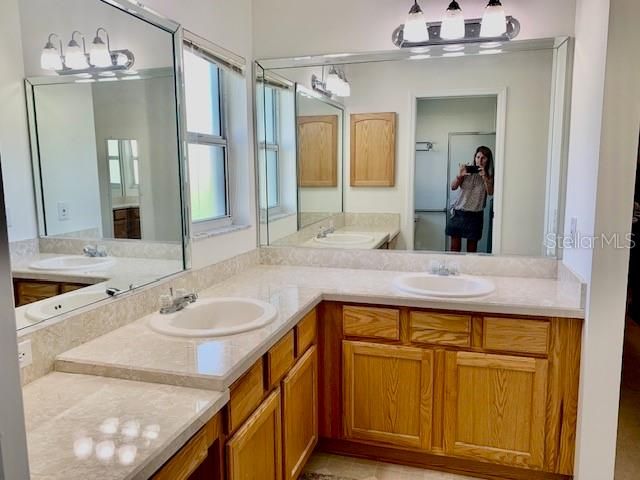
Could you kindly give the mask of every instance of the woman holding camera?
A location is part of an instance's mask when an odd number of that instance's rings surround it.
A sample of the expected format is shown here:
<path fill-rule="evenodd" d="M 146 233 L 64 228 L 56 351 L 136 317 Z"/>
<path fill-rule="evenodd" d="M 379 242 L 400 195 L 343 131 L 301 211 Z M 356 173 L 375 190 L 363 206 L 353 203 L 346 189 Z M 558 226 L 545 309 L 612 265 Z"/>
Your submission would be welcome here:
<path fill-rule="evenodd" d="M 493 195 L 494 186 L 493 175 L 493 153 L 487 146 L 481 146 L 476 149 L 473 165 L 461 165 L 458 176 L 452 181 L 451 188 L 454 192 L 460 188 L 460 193 L 453 203 L 451 210 L 452 214 L 447 223 L 446 234 L 451 237 L 451 251 L 460 252 L 463 238 L 467 239 L 467 252 L 477 252 L 478 242 L 482 237 L 484 218 L 483 212 L 486 205 L 487 196 Z"/>

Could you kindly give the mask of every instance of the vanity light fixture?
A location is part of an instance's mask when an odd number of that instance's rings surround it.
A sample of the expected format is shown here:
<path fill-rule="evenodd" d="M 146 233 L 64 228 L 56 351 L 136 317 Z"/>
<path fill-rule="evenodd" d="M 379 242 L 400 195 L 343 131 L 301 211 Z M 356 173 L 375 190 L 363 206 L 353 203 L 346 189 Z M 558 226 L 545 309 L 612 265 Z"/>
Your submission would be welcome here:
<path fill-rule="evenodd" d="M 61 55 L 62 49 L 62 43 L 57 34 L 51 32 L 41 54 L 41 68 L 47 70 L 61 70 L 63 67 L 63 63 Z M 58 50 L 52 41 L 54 37 L 59 40 L 60 50 Z"/>
<path fill-rule="evenodd" d="M 326 80 L 326 89 L 333 93 L 337 94 L 340 88 L 341 80 L 336 69 L 332 66 Z"/>
<path fill-rule="evenodd" d="M 504 8 L 500 1 L 501 0 L 489 0 L 489 2 L 484 13 L 481 25 L 480 37 L 486 37 L 493 38 L 501 36 L 507 32 L 507 20 Z"/>
<path fill-rule="evenodd" d="M 409 11 L 407 19 L 404 25 L 403 34 L 405 40 L 409 42 L 423 42 L 429 40 L 429 35 L 423 12 L 418 4 L 417 0 L 414 0 L 414 3 Z"/>
<path fill-rule="evenodd" d="M 91 46 L 90 55 L 90 63 L 95 66 L 104 68 L 113 65 L 110 48 L 110 42 L 108 32 L 102 27 L 98 27 L 95 37 Z M 106 38 L 106 44 L 100 36 L 101 31 L 103 32 Z"/>
<path fill-rule="evenodd" d="M 444 40 L 455 40 L 464 38 L 465 34 L 465 20 L 460 6 L 456 0 L 453 0 L 449 5 L 443 17 L 440 33 L 440 37 Z"/>
<path fill-rule="evenodd" d="M 488 0 L 483 18 L 465 19 L 460 4 L 463 0 L 451 0 L 440 22 L 426 22 L 424 15 L 418 4 L 415 0 L 405 24 L 397 27 L 392 34 L 392 42 L 398 47 L 411 49 L 412 53 L 419 47 L 446 45 L 455 43 L 506 42 L 516 38 L 520 32 L 520 22 L 512 16 L 506 16 L 504 8 L 500 0 Z"/>
<path fill-rule="evenodd" d="M 71 39 L 68 43 L 64 58 L 64 63 L 66 67 L 75 70 L 83 70 L 88 68 L 89 64 L 87 60 L 87 56 L 84 35 L 77 30 L 72 33 Z M 75 39 L 76 34 L 81 36 L 82 40 L 82 48 Z"/>
<path fill-rule="evenodd" d="M 57 34 L 50 34 L 41 54 L 41 68 L 45 70 L 54 71 L 59 75 L 78 75 L 97 76 L 106 72 L 120 71 L 125 74 L 133 66 L 135 58 L 132 52 L 126 49 L 116 50 L 111 50 L 109 35 L 104 27 L 99 27 L 88 53 L 87 53 L 84 35 L 78 31 L 74 31 L 64 53 L 61 41 L 59 51 L 53 43 L 54 38 L 59 38 Z M 79 35 L 82 39 L 82 47 L 77 39 Z"/>

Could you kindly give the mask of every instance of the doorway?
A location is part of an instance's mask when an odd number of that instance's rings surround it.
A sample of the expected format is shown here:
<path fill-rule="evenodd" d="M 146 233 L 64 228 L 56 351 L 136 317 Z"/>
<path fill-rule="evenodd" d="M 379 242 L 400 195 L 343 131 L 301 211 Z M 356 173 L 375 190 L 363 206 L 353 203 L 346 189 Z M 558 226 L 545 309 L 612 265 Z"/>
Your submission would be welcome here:
<path fill-rule="evenodd" d="M 451 190 L 452 181 L 459 175 L 460 165 L 472 165 L 476 149 L 481 146 L 489 147 L 493 155 L 492 175 L 495 179 L 496 139 L 496 130 L 498 99 L 497 95 L 433 98 L 419 98 L 416 102 L 416 113 L 414 187 L 414 250 L 439 251 L 450 250 L 450 239 L 445 232 L 447 222 L 451 214 L 452 206 L 460 192 Z M 494 230 L 493 195 L 486 195 L 483 214 L 482 235 L 478 243 L 478 253 L 491 253 L 493 249 Z M 463 238 L 462 250 L 466 251 L 466 242 Z"/>

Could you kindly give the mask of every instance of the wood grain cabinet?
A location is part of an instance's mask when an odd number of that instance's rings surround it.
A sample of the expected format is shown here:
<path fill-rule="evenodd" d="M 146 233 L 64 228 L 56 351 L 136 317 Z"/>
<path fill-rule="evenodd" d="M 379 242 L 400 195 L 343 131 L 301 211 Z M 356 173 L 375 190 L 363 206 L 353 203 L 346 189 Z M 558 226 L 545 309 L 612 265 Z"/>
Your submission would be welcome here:
<path fill-rule="evenodd" d="M 433 352 L 416 348 L 360 342 L 343 341 L 344 373 L 344 409 L 343 414 L 346 438 L 370 441 L 399 446 L 429 450 L 431 443 L 431 432 L 433 389 Z"/>
<path fill-rule="evenodd" d="M 283 430 L 284 480 L 297 480 L 306 462 L 311 455 L 318 441 L 318 359 L 316 346 L 311 346 L 282 381 L 283 411 Z"/>
<path fill-rule="evenodd" d="M 325 115 L 323 116 L 302 116 L 297 118 L 298 134 L 297 140 L 298 144 L 299 187 L 336 187 L 338 166 L 337 153 L 338 115 Z"/>
<path fill-rule="evenodd" d="M 282 480 L 282 440 L 281 417 L 281 395 L 279 387 L 269 395 L 266 399 L 226 444 L 227 460 L 227 480 Z"/>
<path fill-rule="evenodd" d="M 370 113 L 352 114 L 350 118 L 350 185 L 356 187 L 390 187 L 395 185 L 396 128 L 396 112 L 388 113 Z"/>
<path fill-rule="evenodd" d="M 545 410 L 547 394 L 547 379 L 548 361 L 544 359 L 466 352 L 446 352 L 444 429 L 445 451 L 448 455 L 469 457 L 519 467 L 542 468 L 544 461 L 545 429 Z"/>

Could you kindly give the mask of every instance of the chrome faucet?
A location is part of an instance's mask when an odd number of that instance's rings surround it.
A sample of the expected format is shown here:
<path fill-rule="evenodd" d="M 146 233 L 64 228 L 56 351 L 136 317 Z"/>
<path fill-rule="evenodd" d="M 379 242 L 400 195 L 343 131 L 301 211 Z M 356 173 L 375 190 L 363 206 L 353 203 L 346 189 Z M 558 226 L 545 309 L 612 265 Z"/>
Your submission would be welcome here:
<path fill-rule="evenodd" d="M 317 235 L 317 238 L 326 238 L 328 234 L 334 233 L 335 231 L 335 227 L 333 223 L 330 223 L 329 226 L 325 227 L 320 227 L 319 231 Z"/>
<path fill-rule="evenodd" d="M 97 244 L 95 245 L 86 245 L 83 249 L 83 255 L 90 257 L 107 257 L 107 252 L 105 247 Z"/>
<path fill-rule="evenodd" d="M 453 261 L 447 265 L 446 261 L 440 262 L 435 260 L 431 262 L 430 267 L 431 273 L 436 275 L 443 276 L 454 276 L 459 274 L 459 265 Z"/>
<path fill-rule="evenodd" d="M 181 289 L 177 291 L 176 295 L 173 294 L 173 290 L 171 287 L 170 291 L 170 295 L 165 295 L 161 296 L 161 303 L 160 314 L 171 314 L 182 310 L 191 303 L 195 303 L 198 297 L 195 292 L 190 293 L 186 293 L 186 291 Z"/>

